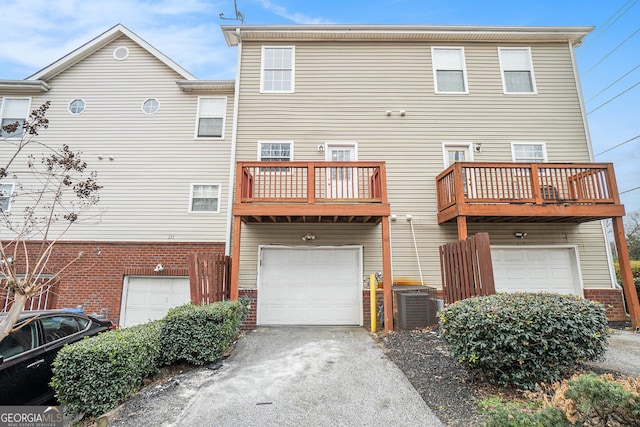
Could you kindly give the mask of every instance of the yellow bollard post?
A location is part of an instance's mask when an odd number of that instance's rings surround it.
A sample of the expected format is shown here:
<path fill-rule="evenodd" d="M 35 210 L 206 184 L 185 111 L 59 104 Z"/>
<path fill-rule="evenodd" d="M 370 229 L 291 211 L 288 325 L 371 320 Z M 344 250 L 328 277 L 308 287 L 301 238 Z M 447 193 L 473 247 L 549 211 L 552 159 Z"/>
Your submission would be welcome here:
<path fill-rule="evenodd" d="M 370 289 L 370 308 L 371 332 L 375 333 L 377 330 L 377 315 L 376 311 L 377 307 L 377 294 L 376 296 L 377 288 L 377 284 L 375 274 L 371 274 L 369 283 Z"/>

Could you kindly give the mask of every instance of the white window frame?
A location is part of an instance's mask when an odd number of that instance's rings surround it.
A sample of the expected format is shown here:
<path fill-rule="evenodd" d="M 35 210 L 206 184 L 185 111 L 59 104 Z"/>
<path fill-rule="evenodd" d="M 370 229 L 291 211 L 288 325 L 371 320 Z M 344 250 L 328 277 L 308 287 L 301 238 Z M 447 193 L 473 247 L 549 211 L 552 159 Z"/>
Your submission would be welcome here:
<path fill-rule="evenodd" d="M 8 100 L 28 100 L 29 104 L 25 111 L 25 115 L 23 119 L 23 124 L 28 119 L 31 107 L 31 103 L 32 99 L 31 97 L 4 97 L 2 101 L 2 106 L 0 109 L 0 127 L 5 117 L 5 107 Z M 24 135 L 24 129 L 19 128 L 14 134 L 6 136 L 2 136 L 1 133 L 2 131 L 0 129 L 0 138 L 4 139 L 5 138 L 9 139 L 20 138 Z M 19 117 L 15 119 L 20 120 Z"/>
<path fill-rule="evenodd" d="M 158 112 L 160 108 L 160 103 L 158 99 L 156 98 L 146 98 L 141 104 L 141 109 L 144 114 L 148 115 L 152 115 Z M 145 109 L 145 104 L 151 101 L 155 101 L 157 105 L 157 108 L 153 111 L 148 113 Z M 223 123 L 223 130 L 224 128 L 224 122 Z M 224 117 L 223 120 L 224 121 Z"/>
<path fill-rule="evenodd" d="M 86 101 L 83 100 L 85 99 L 79 98 L 74 98 L 69 102 L 68 106 L 68 110 L 70 114 L 76 116 L 81 114 L 86 111 Z M 82 104 L 82 110 L 77 112 L 72 111 L 72 105 L 77 102 L 81 102 Z"/>
<path fill-rule="evenodd" d="M 294 159 L 294 141 L 288 140 L 259 140 L 257 146 L 257 160 L 263 162 L 261 161 L 269 162 L 262 159 L 262 146 L 265 144 L 289 144 L 290 148 L 289 162 L 292 162 Z M 272 168 L 265 167 L 260 169 L 261 173 L 289 173 L 291 172 L 290 168 L 283 168 L 283 170 L 276 170 Z"/>
<path fill-rule="evenodd" d="M 454 46 L 431 46 L 431 53 L 432 67 L 434 86 L 434 92 L 437 94 L 469 94 L 469 89 L 467 77 L 466 63 L 466 59 L 464 47 Z M 436 62 L 436 56 L 435 52 L 439 50 L 457 50 L 460 52 L 462 61 L 462 70 L 446 70 L 442 69 L 441 71 L 462 71 L 464 90 L 462 91 L 443 91 L 439 90 L 438 80 L 437 75 L 438 68 Z"/>
<path fill-rule="evenodd" d="M 511 142 L 511 147 L 512 161 L 515 163 L 547 163 L 548 159 L 546 147 L 546 142 L 528 141 L 520 141 L 518 142 Z M 543 157 L 543 162 L 537 162 L 531 159 L 517 159 L 516 157 L 515 146 L 520 146 L 523 145 L 533 145 L 542 147 Z"/>
<path fill-rule="evenodd" d="M 462 148 L 466 149 L 469 154 L 469 159 L 465 161 L 474 162 L 473 153 L 473 142 L 443 142 L 442 145 L 443 160 L 443 164 L 445 169 L 450 166 L 448 160 L 447 148 Z"/>
<path fill-rule="evenodd" d="M 0 183 L 0 208 L 0 212 L 10 212 L 12 203 L 13 201 L 13 195 L 15 188 L 15 184 L 13 183 Z M 1 195 L 4 191 L 2 191 L 2 188 L 6 186 L 10 187 L 9 194 L 10 195 L 5 196 Z M 6 209 L 2 209 L 1 203 L 5 202 L 3 201 L 7 199 L 7 207 Z"/>
<path fill-rule="evenodd" d="M 225 136 L 226 123 L 226 119 L 227 103 L 228 100 L 226 96 L 199 96 L 198 98 L 196 120 L 195 127 L 195 131 L 194 135 L 195 139 L 223 140 Z M 221 136 L 198 136 L 199 128 L 200 118 L 222 118 L 222 125 Z M 200 117 L 201 99 L 224 99 L 224 105 L 222 109 L 222 113 L 221 117 L 217 116 L 206 116 Z"/>
<path fill-rule="evenodd" d="M 503 94 L 529 95 L 533 95 L 537 94 L 537 88 L 536 81 L 532 59 L 531 48 L 529 47 L 498 47 L 498 56 L 500 68 L 503 90 Z M 531 79 L 532 87 L 532 92 L 512 92 L 507 90 L 507 86 L 505 76 L 505 71 L 529 71 Z M 525 69 L 511 70 L 507 69 L 503 66 L 502 51 L 508 51 L 511 50 L 523 50 L 528 52 L 529 69 Z"/>
<path fill-rule="evenodd" d="M 222 189 L 221 184 L 215 183 L 192 183 L 190 186 L 189 207 L 188 210 L 189 213 L 201 214 L 205 214 L 220 213 L 220 208 L 222 200 Z M 193 204 L 194 190 L 196 186 L 213 186 L 218 188 L 217 206 L 217 210 L 193 210 Z"/>
<path fill-rule="evenodd" d="M 290 46 L 270 45 L 262 46 L 261 53 L 261 68 L 260 89 L 260 93 L 295 93 L 295 46 L 291 45 Z M 291 85 L 290 89 L 284 90 L 277 90 L 265 89 L 265 51 L 268 49 L 291 49 Z"/>

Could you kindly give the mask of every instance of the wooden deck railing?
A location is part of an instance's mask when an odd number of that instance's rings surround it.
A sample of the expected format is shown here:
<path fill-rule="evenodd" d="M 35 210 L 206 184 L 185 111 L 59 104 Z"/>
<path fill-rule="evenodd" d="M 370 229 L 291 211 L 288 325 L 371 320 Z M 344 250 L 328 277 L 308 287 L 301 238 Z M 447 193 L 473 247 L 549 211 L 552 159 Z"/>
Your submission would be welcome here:
<path fill-rule="evenodd" d="M 241 203 L 304 203 L 308 204 L 319 203 L 386 203 L 386 190 L 383 183 L 382 170 L 384 162 L 238 162 L 238 174 L 240 195 L 239 199 Z"/>
<path fill-rule="evenodd" d="M 438 212 L 457 204 L 467 204 L 482 203 L 501 204 L 514 203 L 542 205 L 547 204 L 581 205 L 604 204 L 620 204 L 612 164 L 588 164 L 512 163 L 486 163 L 462 162 L 454 164 L 437 176 Z"/>

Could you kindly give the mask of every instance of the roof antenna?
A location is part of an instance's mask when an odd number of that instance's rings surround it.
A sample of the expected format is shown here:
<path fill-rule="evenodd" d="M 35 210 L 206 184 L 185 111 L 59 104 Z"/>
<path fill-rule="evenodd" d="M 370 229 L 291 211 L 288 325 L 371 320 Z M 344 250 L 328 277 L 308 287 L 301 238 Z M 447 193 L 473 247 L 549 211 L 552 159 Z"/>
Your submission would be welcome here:
<path fill-rule="evenodd" d="M 235 18 L 226 18 L 223 13 L 220 13 L 219 16 L 220 19 L 229 20 L 235 20 L 240 21 L 244 26 L 244 23 L 245 17 L 243 13 L 238 10 L 236 0 L 234 0 L 235 16 Z"/>

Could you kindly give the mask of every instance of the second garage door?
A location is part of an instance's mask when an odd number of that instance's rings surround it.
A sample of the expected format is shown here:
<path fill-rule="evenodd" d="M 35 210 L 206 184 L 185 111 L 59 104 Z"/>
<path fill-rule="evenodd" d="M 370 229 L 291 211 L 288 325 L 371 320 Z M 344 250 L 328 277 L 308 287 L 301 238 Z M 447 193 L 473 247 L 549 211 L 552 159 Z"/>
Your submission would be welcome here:
<path fill-rule="evenodd" d="M 518 247 L 494 247 L 491 251 L 494 273 L 495 287 L 497 292 L 553 292 L 563 294 L 571 294 L 582 295 L 582 288 L 578 265 L 577 253 L 575 247 L 538 247 L 534 248 Z"/>
<path fill-rule="evenodd" d="M 362 325 L 362 246 L 330 247 L 290 247 L 266 246 L 260 248 L 260 259 L 258 292 L 257 323 L 263 325 Z"/>
<path fill-rule="evenodd" d="M 188 277 L 158 277 L 126 276 L 125 281 L 122 314 L 120 321 L 120 327 L 131 326 L 163 318 L 171 308 L 190 302 L 190 285 Z"/>

